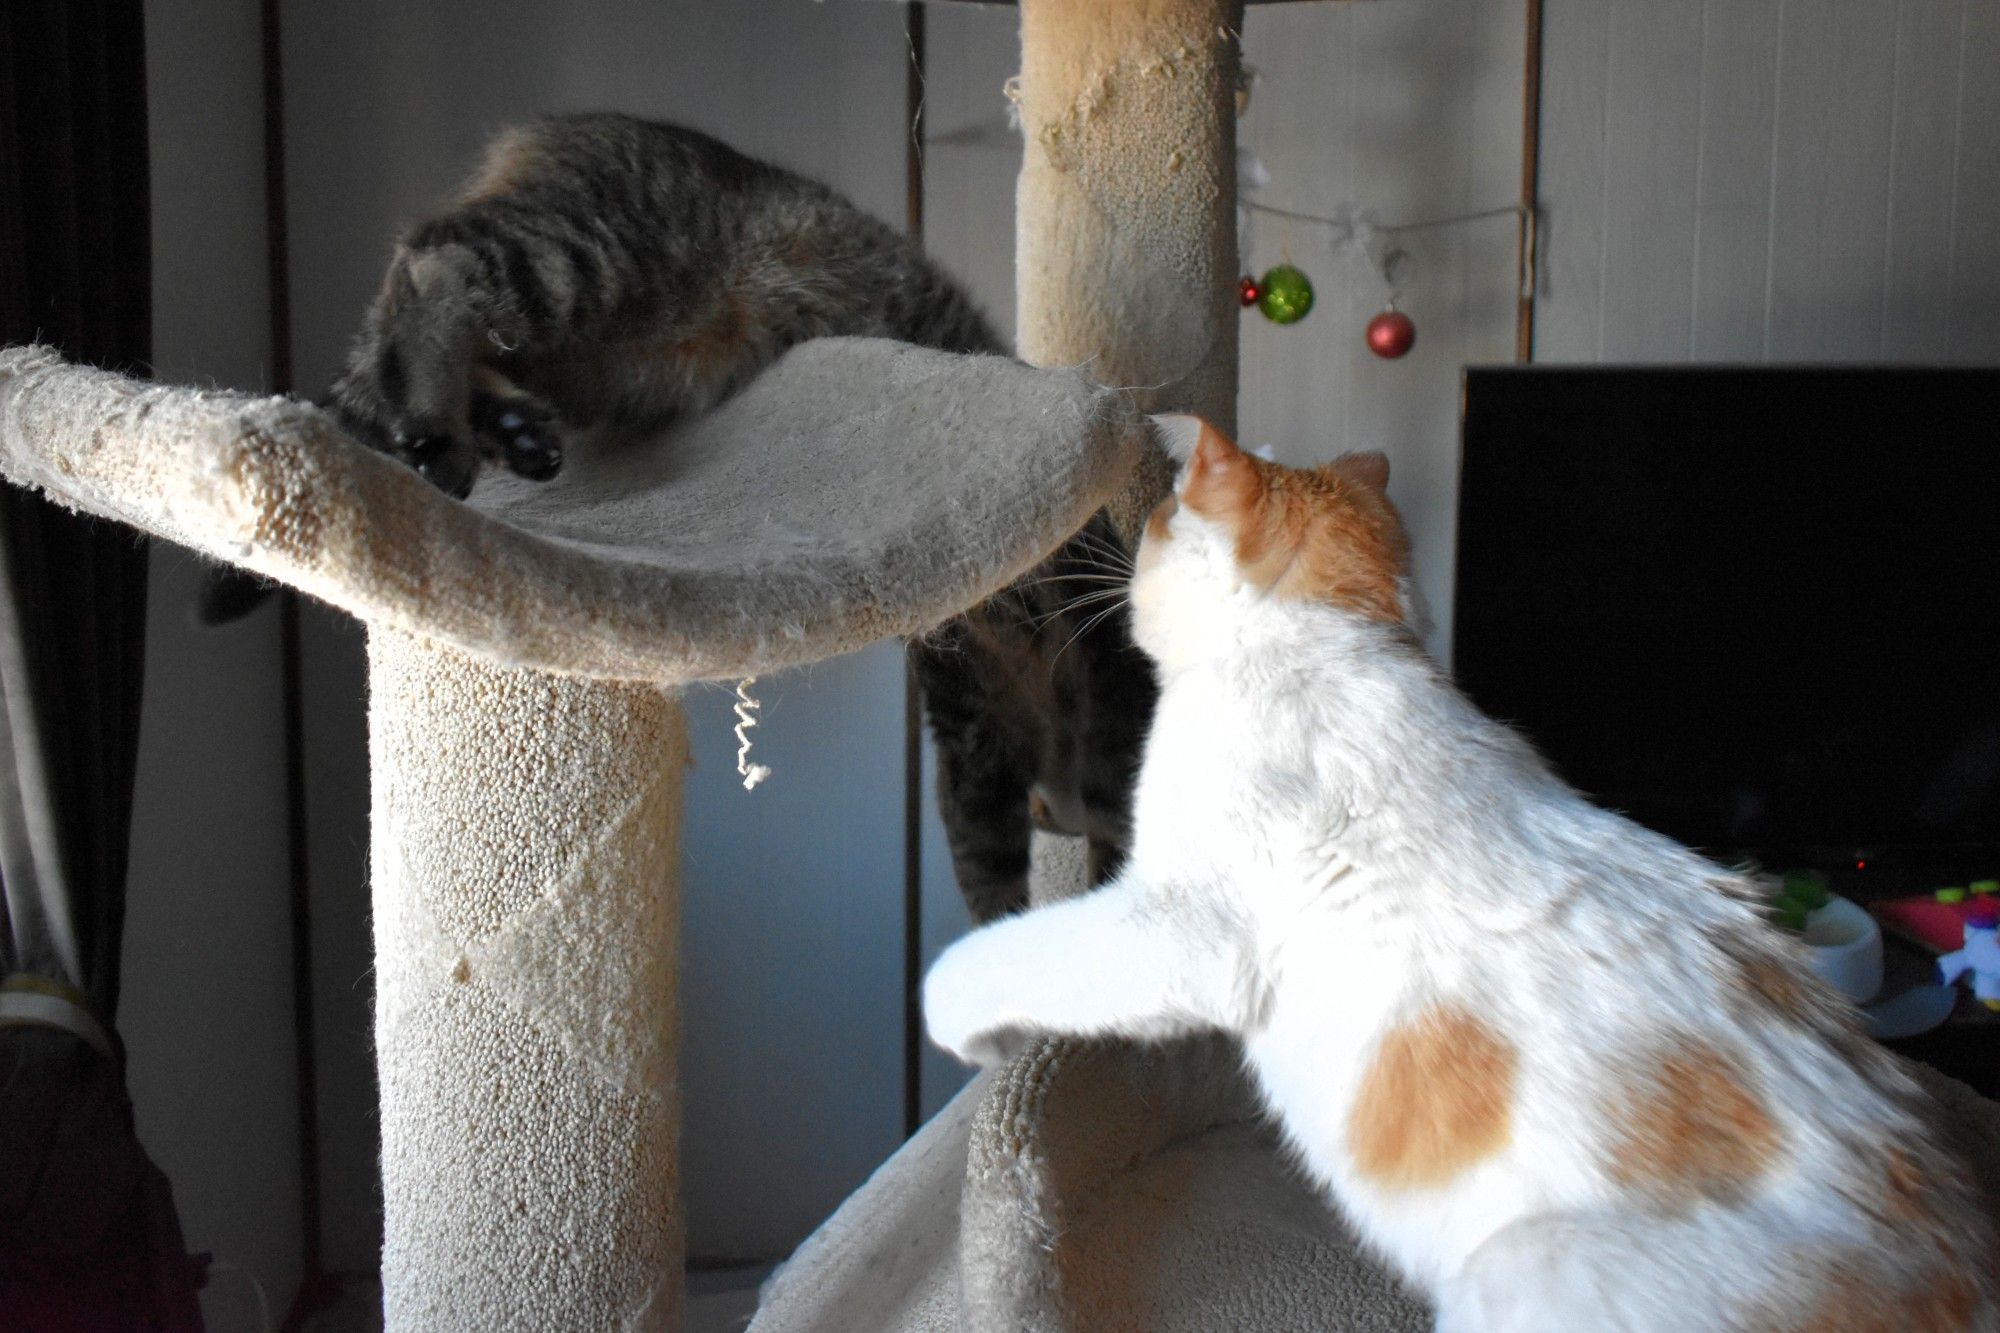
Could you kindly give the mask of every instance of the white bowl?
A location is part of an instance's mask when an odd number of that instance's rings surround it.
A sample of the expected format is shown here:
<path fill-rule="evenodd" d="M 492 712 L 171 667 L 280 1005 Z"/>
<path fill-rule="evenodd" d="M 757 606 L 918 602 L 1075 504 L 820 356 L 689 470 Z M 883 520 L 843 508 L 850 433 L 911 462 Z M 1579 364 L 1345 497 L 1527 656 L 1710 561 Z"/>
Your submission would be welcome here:
<path fill-rule="evenodd" d="M 1881 988 L 1883 974 L 1882 941 L 1879 925 L 1867 911 L 1850 900 L 1835 896 L 1823 907 L 1807 915 L 1804 936 L 1811 967 L 1821 977 L 1857 1005 L 1871 1000 Z"/>

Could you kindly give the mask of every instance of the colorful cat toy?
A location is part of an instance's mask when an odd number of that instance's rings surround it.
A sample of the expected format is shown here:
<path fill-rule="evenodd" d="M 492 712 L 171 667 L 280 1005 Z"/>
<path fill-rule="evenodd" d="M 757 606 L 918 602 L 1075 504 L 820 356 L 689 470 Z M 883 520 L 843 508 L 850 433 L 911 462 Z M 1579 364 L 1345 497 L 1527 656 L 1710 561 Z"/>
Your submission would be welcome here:
<path fill-rule="evenodd" d="M 1965 922 L 1962 948 L 1938 958 L 1937 965 L 1943 984 L 1952 985 L 1961 977 L 1970 973 L 1974 995 L 1990 1009 L 2000 1012 L 2000 901 L 1992 896 L 1982 896 L 1969 911 Z"/>

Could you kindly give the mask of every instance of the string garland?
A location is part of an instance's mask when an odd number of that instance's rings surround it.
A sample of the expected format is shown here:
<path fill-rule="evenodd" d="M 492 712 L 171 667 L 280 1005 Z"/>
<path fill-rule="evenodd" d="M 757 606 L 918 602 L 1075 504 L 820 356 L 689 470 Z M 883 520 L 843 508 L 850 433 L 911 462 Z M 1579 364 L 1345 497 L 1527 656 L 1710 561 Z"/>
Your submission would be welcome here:
<path fill-rule="evenodd" d="M 1514 216 L 1532 221 L 1533 211 L 1520 203 L 1403 224 L 1368 224 L 1375 232 L 1387 235 L 1413 232 L 1507 216 Z M 1337 228 L 1353 225 L 1354 217 L 1326 216 L 1284 208 L 1254 200 L 1244 200 L 1241 205 L 1250 210 L 1296 221 L 1321 224 Z"/>
<path fill-rule="evenodd" d="M 1389 361 L 1404 356 L 1415 346 L 1415 322 L 1396 306 L 1401 286 L 1413 261 L 1408 250 L 1392 243 L 1396 237 L 1512 216 L 1521 228 L 1521 279 L 1523 295 L 1532 293 L 1535 281 L 1536 211 L 1524 204 L 1511 204 L 1401 223 L 1378 223 L 1365 211 L 1350 206 L 1330 215 L 1283 207 L 1255 197 L 1272 179 L 1248 147 L 1240 147 L 1238 167 L 1240 247 L 1248 252 L 1256 214 L 1327 229 L 1335 256 L 1361 256 L 1381 277 L 1386 289 L 1386 302 L 1365 327 L 1366 344 L 1374 354 Z M 1272 322 L 1285 326 L 1305 318 L 1315 299 L 1309 277 L 1292 260 L 1288 237 L 1282 245 L 1283 260 L 1258 278 L 1247 272 L 1237 281 L 1242 305 L 1254 306 Z"/>

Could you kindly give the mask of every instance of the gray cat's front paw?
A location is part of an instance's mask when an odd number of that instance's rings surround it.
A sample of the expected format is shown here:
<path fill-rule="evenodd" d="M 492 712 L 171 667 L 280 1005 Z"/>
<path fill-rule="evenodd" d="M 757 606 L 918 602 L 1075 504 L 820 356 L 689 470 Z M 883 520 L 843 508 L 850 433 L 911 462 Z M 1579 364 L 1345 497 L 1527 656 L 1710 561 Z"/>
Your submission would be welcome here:
<path fill-rule="evenodd" d="M 421 418 L 389 411 L 375 396 L 356 387 L 358 377 L 351 374 L 333 387 L 326 404 L 345 430 L 356 439 L 412 468 L 438 489 L 461 500 L 470 492 L 481 465 L 481 449 L 470 441 L 456 438 L 448 429 Z"/>
<path fill-rule="evenodd" d="M 475 394 L 470 403 L 471 438 L 466 439 L 413 418 L 385 425 L 335 399 L 335 409 L 344 426 L 358 438 L 413 468 L 437 489 L 462 500 L 470 493 L 484 463 L 490 461 L 532 481 L 546 481 L 558 473 L 564 461 L 563 436 L 553 414 L 533 399 Z"/>
<path fill-rule="evenodd" d="M 470 423 L 485 452 L 519 476 L 536 481 L 548 480 L 560 470 L 564 459 L 562 435 L 553 411 L 532 397 L 517 393 L 505 395 L 475 393 L 470 402 Z"/>

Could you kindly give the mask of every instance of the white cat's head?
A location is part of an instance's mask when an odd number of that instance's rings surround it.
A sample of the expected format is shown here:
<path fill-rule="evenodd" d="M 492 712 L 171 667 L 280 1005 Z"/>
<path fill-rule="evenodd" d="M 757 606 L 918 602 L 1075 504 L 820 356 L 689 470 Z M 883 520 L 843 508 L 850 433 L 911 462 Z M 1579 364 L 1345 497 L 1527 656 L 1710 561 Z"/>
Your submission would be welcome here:
<path fill-rule="evenodd" d="M 1279 629 L 1324 618 L 1329 612 L 1394 625 L 1408 624 L 1408 538 L 1386 492 L 1389 462 L 1379 453 L 1348 454 L 1318 468 L 1294 469 L 1248 455 L 1206 422 L 1187 417 L 1160 417 L 1161 437 L 1182 465 L 1174 492 L 1148 519 L 1132 585 L 1133 627 L 1138 644 L 1169 670 L 1232 650 L 1247 630 Z"/>

